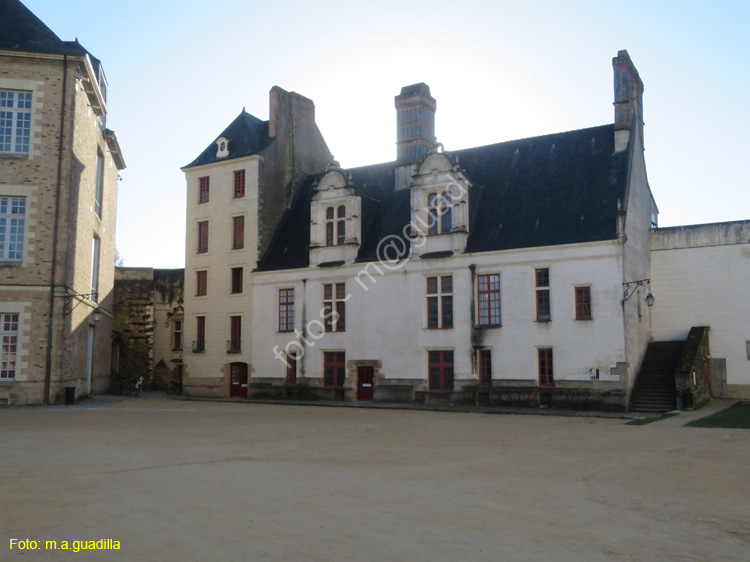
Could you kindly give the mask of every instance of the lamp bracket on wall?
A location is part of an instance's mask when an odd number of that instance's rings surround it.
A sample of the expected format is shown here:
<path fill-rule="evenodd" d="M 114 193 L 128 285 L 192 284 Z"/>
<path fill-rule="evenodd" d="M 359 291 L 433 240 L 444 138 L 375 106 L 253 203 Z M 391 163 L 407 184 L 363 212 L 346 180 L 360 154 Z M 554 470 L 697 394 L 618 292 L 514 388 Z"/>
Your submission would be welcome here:
<path fill-rule="evenodd" d="M 643 279 L 640 280 L 622 283 L 624 287 L 623 300 L 623 304 L 636 292 L 637 288 L 642 286 L 647 287 L 648 293 L 646 297 L 646 302 L 649 307 L 653 306 L 655 299 L 650 290 L 650 279 Z"/>
<path fill-rule="evenodd" d="M 96 304 L 91 297 L 92 297 L 92 293 L 84 294 L 74 293 L 70 292 L 62 295 L 65 301 L 63 311 L 63 317 L 69 314 L 84 301 L 88 301 L 93 304 Z"/>

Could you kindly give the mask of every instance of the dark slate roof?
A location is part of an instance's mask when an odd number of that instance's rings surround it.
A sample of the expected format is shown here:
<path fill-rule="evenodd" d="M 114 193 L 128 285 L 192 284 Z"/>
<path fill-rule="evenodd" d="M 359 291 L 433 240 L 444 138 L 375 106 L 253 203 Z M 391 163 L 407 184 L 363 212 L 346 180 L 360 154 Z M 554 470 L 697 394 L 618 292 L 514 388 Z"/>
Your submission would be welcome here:
<path fill-rule="evenodd" d="M 77 55 L 84 55 L 88 52 L 76 41 L 63 41 L 24 5 L 18 0 L 0 0 L 0 49 L 30 52 Z"/>
<path fill-rule="evenodd" d="M 451 152 L 450 156 L 457 157 L 463 173 L 472 184 L 469 194 L 469 235 L 466 252 L 481 252 L 608 240 L 617 238 L 617 199 L 624 201 L 627 177 L 628 150 L 614 155 L 614 125 L 603 126 L 506 142 Z M 410 221 L 410 189 L 393 190 L 396 162 L 391 162 L 347 170 L 356 189 L 370 198 L 371 204 L 363 197 L 362 236 L 358 261 L 392 258 L 399 245 L 409 248 L 403 232 Z M 294 202 L 285 215 L 268 250 L 260 262 L 259 270 L 271 270 L 305 267 L 309 265 L 309 220 L 310 198 L 320 175 L 307 177 Z M 378 246 L 386 239 L 390 240 L 388 255 L 378 254 Z"/>
<path fill-rule="evenodd" d="M 238 116 L 199 156 L 183 168 L 189 168 L 224 160 L 258 154 L 273 141 L 268 134 L 268 121 L 263 121 L 246 112 L 244 108 Z M 229 155 L 221 158 L 216 158 L 217 148 L 216 142 L 221 136 L 229 140 Z"/>

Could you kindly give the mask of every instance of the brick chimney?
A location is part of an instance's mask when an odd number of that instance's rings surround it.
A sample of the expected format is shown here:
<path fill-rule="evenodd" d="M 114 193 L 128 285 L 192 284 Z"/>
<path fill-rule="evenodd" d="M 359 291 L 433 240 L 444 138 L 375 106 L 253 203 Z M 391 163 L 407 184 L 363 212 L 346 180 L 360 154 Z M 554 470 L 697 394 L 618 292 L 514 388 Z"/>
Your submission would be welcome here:
<path fill-rule="evenodd" d="M 436 143 L 435 130 L 435 123 L 436 101 L 430 94 L 429 86 L 423 83 L 402 87 L 400 95 L 395 96 L 395 105 L 397 112 L 397 161 L 404 164 L 418 161 L 429 152 L 430 147 Z"/>
<path fill-rule="evenodd" d="M 642 147 L 643 120 L 642 98 L 644 87 L 637 70 L 631 60 L 627 50 L 619 50 L 617 57 L 613 58 L 614 84 L 614 112 L 615 134 L 615 152 L 621 152 L 627 148 L 633 135 L 637 132 Z"/>

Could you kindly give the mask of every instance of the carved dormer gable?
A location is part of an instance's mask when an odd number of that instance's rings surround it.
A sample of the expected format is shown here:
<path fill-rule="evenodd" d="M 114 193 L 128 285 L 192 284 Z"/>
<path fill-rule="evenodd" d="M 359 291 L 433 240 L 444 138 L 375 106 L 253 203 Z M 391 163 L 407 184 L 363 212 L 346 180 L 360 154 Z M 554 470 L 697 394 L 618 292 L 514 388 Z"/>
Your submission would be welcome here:
<path fill-rule="evenodd" d="M 310 266 L 316 267 L 322 264 L 327 265 L 351 263 L 356 259 L 361 239 L 361 198 L 352 184 L 351 177 L 346 175 L 336 161 L 329 163 L 324 174 L 317 183 L 311 199 L 310 234 Z"/>
<path fill-rule="evenodd" d="M 457 157 L 453 157 L 442 150 L 442 145 L 436 144 L 420 163 L 411 185 L 411 216 L 413 254 L 423 256 L 429 254 L 462 252 L 467 245 L 469 219 L 468 212 L 469 189 L 470 183 L 461 172 Z"/>
<path fill-rule="evenodd" d="M 221 158 L 227 157 L 229 154 L 229 145 L 230 141 L 224 137 L 219 137 L 215 142 L 217 146 L 217 150 L 216 157 Z"/>

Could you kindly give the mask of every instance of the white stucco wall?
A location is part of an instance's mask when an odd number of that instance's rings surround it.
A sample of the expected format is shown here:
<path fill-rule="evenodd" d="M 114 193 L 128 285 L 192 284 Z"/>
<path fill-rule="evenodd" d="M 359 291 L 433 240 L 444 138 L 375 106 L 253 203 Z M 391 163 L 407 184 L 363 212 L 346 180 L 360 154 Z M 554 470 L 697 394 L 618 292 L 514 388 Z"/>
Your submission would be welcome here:
<path fill-rule="evenodd" d="M 295 287 L 295 326 L 301 331 L 306 323 L 313 333 L 304 336 L 315 345 L 306 348 L 298 370 L 298 376 L 322 377 L 324 351 L 345 351 L 347 360 L 382 360 L 382 372 L 387 379 L 427 380 L 427 351 L 431 349 L 454 350 L 457 388 L 462 381 L 477 383 L 472 362 L 474 346 L 480 345 L 493 348 L 493 379 L 535 384 L 538 378 L 537 347 L 553 347 L 556 383 L 588 384 L 590 369 L 599 369 L 602 380 L 609 379 L 615 388 L 625 383 L 617 376 L 609 376 L 610 370 L 625 360 L 621 298 L 622 276 L 619 243 L 612 241 L 585 245 L 563 246 L 455 256 L 448 258 L 422 260 L 417 258 L 389 272 L 383 264 L 370 264 L 371 281 L 365 273 L 355 280 L 366 264 L 356 264 L 334 268 L 310 268 L 254 274 L 252 377 L 284 377 L 285 365 L 274 357 L 274 348 L 296 350 L 300 347 L 289 342 L 302 339 L 293 333 L 278 333 L 278 289 Z M 477 275 L 499 272 L 501 279 L 501 307 L 502 327 L 485 329 L 472 336 L 472 263 Z M 425 277 L 453 274 L 454 327 L 450 329 L 427 329 Z M 326 333 L 318 339 L 322 326 L 321 319 L 323 283 L 345 282 L 348 295 L 346 332 Z M 551 308 L 552 322 L 536 323 L 535 292 L 535 268 L 548 267 L 550 271 Z M 591 285 L 593 320 L 575 321 L 575 286 Z M 386 273 L 380 276 L 375 265 Z"/>
<path fill-rule="evenodd" d="M 652 233 L 652 291 L 657 300 L 654 308 L 653 331 L 655 340 L 670 340 L 685 339 L 692 326 L 710 326 L 710 356 L 726 359 L 728 391 L 731 397 L 750 397 L 750 362 L 747 355 L 747 343 L 750 337 L 750 221 L 658 229 Z"/>

